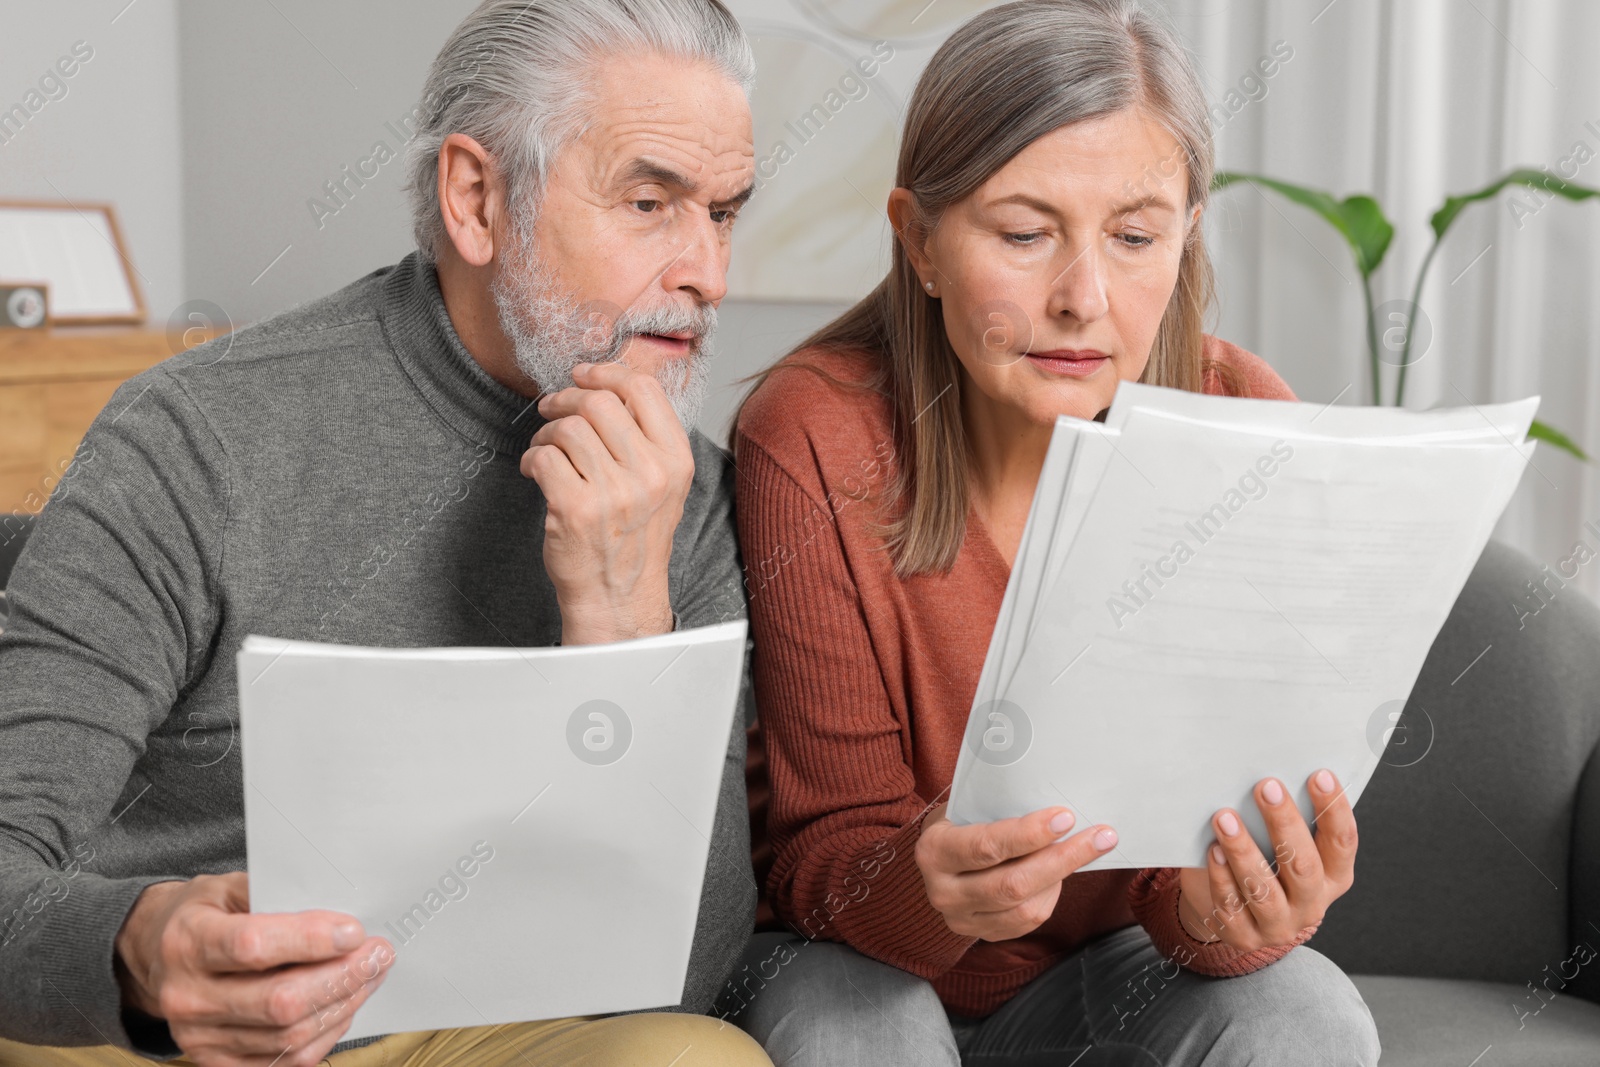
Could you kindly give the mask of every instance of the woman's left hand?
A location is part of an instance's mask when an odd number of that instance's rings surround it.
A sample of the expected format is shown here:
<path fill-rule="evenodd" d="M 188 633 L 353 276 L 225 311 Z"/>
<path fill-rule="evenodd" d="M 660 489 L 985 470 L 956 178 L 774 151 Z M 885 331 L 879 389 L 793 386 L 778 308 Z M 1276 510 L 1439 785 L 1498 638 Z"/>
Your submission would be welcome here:
<path fill-rule="evenodd" d="M 1275 778 L 1259 782 L 1254 793 L 1276 853 L 1276 874 L 1232 809 L 1221 809 L 1212 819 L 1217 843 L 1210 846 L 1206 868 L 1181 868 L 1179 913 L 1186 930 L 1197 940 L 1224 943 L 1241 952 L 1291 945 L 1301 930 L 1321 920 L 1328 906 L 1352 887 L 1358 836 L 1351 804 L 1331 772 L 1324 770 L 1312 775 L 1307 784 L 1317 814 L 1315 837 L 1291 796 Z"/>

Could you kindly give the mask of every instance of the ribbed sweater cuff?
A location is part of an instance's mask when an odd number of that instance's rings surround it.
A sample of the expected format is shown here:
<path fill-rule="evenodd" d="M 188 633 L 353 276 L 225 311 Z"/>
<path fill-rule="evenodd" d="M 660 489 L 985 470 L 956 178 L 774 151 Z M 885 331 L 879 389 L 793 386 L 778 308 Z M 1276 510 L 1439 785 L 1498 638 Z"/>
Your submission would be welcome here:
<path fill-rule="evenodd" d="M 33 945 L 50 947 L 38 959 L 42 1001 L 50 1008 L 52 1045 L 118 1045 L 154 1059 L 168 1059 L 180 1054 L 163 1024 L 141 1030 L 136 1039 L 123 1026 L 121 989 L 113 967 L 115 939 L 139 894 L 150 884 L 173 880 L 172 875 L 116 879 L 80 874 L 69 882 L 69 894 L 48 904 L 40 913 L 41 929 Z"/>
<path fill-rule="evenodd" d="M 927 901 L 925 883 L 914 856 L 922 821 L 922 816 L 843 864 L 836 864 L 828 874 L 820 908 L 803 911 L 808 901 L 793 900 L 801 933 L 809 937 L 821 936 L 846 942 L 859 952 L 930 980 L 951 969 L 977 940 L 951 932 L 940 913 Z M 813 918 L 830 912 L 834 933 L 818 928 Z M 796 886 L 805 884 L 803 872 L 797 872 Z"/>
<path fill-rule="evenodd" d="M 1280 959 L 1292 949 L 1310 939 L 1321 923 L 1311 924 L 1302 929 L 1290 945 L 1242 952 L 1220 942 L 1201 942 L 1192 937 L 1183 926 L 1179 912 L 1180 868 L 1155 868 L 1140 871 L 1130 889 L 1130 901 L 1134 914 L 1162 955 L 1199 974 L 1217 977 L 1235 977 L 1250 974 Z"/>
<path fill-rule="evenodd" d="M 975 942 L 976 938 L 957 934 L 950 930 L 941 914 L 928 901 L 925 882 L 915 858 L 915 849 L 920 836 L 923 818 L 919 817 L 900 830 L 889 842 L 895 850 L 894 861 L 886 864 L 874 893 L 880 896 L 879 907 L 864 910 L 856 918 L 862 939 L 893 945 L 912 965 L 900 964 L 905 969 L 924 978 L 933 978 L 954 966 Z"/>

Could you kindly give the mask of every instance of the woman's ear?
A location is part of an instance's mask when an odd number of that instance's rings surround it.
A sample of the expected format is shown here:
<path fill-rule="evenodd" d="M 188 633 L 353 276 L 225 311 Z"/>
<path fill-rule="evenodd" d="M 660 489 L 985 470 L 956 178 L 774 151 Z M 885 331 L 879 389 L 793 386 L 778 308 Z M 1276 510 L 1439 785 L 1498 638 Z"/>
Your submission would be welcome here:
<path fill-rule="evenodd" d="M 889 217 L 897 238 L 904 249 L 925 290 L 933 295 L 937 295 L 939 280 L 938 272 L 928 254 L 927 239 L 918 222 L 914 195 L 909 189 L 898 187 L 890 192 L 887 209 Z"/>

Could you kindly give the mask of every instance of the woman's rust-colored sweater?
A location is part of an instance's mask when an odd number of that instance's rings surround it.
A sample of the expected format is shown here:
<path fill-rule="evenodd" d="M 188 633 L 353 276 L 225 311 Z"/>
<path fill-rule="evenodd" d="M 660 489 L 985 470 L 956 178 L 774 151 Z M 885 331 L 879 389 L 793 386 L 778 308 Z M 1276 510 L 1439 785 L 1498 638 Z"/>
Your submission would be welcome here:
<path fill-rule="evenodd" d="M 964 542 L 950 572 L 898 579 L 875 522 L 882 517 L 875 501 L 896 467 L 891 406 L 882 394 L 837 386 L 794 363 L 806 362 L 843 381 L 862 382 L 870 371 L 866 357 L 813 349 L 787 357 L 744 406 L 736 431 L 738 521 L 755 643 L 754 678 L 767 775 L 751 784 L 755 804 L 771 789 L 765 829 L 772 851 L 766 889 L 778 919 L 809 938 L 830 939 L 930 980 L 950 1012 L 973 1017 L 989 1015 L 1044 970 L 1096 936 L 1139 922 L 1165 957 L 1196 972 L 1218 976 L 1247 974 L 1284 956 L 1287 947 L 1245 953 L 1191 939 L 1178 920 L 1178 868 L 1090 871 L 1067 878 L 1052 917 L 1028 936 L 990 943 L 953 933 L 929 902 L 913 852 L 924 814 L 946 798 L 974 694 L 1010 570 L 973 512 Z M 1247 396 L 1294 400 L 1294 395 L 1263 360 L 1233 345 L 1208 336 L 1205 357 L 1231 368 Z M 1206 375 L 1206 393 L 1228 392 L 1214 370 Z"/>

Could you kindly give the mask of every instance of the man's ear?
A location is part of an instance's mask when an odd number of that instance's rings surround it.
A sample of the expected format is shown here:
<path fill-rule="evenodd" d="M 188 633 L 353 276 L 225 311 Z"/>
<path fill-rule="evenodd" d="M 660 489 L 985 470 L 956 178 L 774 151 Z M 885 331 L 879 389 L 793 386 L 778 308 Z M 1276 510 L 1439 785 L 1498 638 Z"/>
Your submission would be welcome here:
<path fill-rule="evenodd" d="M 496 225 L 504 204 L 503 188 L 494 170 L 488 152 L 472 138 L 460 133 L 452 133 L 442 143 L 438 158 L 438 194 L 443 225 L 451 243 L 465 263 L 479 267 L 489 264 L 494 258 Z"/>
<path fill-rule="evenodd" d="M 926 235 L 916 221 L 916 211 L 914 195 L 909 189 L 898 187 L 891 191 L 887 206 L 887 212 L 897 238 L 924 286 L 929 282 L 938 283 L 938 272 L 927 252 Z"/>

